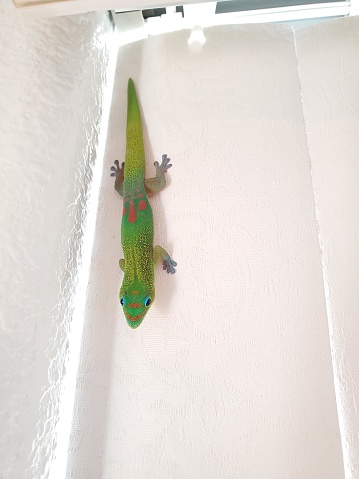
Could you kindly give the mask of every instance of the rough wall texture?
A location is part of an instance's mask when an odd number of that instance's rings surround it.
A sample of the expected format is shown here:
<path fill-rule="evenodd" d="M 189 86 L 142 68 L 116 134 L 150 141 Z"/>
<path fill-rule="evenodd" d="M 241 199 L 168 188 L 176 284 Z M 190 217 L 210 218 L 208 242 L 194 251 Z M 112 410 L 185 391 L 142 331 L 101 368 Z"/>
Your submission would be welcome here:
<path fill-rule="evenodd" d="M 325 300 L 310 168 L 300 95 L 293 34 L 290 29 L 274 26 L 208 28 L 206 47 L 200 55 L 192 54 L 187 45 L 188 31 L 149 39 L 121 49 L 119 55 L 100 204 L 87 309 L 85 335 L 68 477 L 80 478 L 183 479 L 279 479 L 336 479 L 344 477 L 335 398 Z M 157 242 L 170 250 L 179 265 L 177 275 L 169 277 L 158 267 L 156 301 L 139 330 L 129 330 L 120 310 L 117 294 L 122 276 L 119 269 L 121 200 L 113 190 L 113 180 L 108 175 L 113 160 L 124 158 L 125 142 L 126 86 L 129 75 L 135 79 L 143 112 L 149 175 L 153 173 L 152 162 L 166 153 L 173 159 L 169 187 L 153 201 Z"/>
<path fill-rule="evenodd" d="M 302 89 L 304 112 L 307 126 L 309 151 L 312 163 L 314 192 L 316 200 L 319 229 L 323 254 L 323 269 L 327 295 L 327 304 L 338 398 L 338 406 L 342 427 L 342 437 L 346 475 L 346 479 L 359 479 L 359 473 L 359 287 L 358 267 L 359 263 L 359 136 L 359 18 L 355 17 L 297 32 L 297 44 L 300 81 Z M 320 51 L 320 61 L 315 60 Z"/>
<path fill-rule="evenodd" d="M 119 56 L 96 231 L 67 478 L 85 479 L 200 479 L 343 478 L 343 473 L 327 323 L 327 305 L 330 319 L 347 478 L 358 478 L 356 303 L 357 234 L 356 230 L 358 178 L 354 174 L 358 155 L 356 69 L 357 20 L 348 20 L 296 33 L 297 59 L 292 31 L 281 27 L 226 27 L 207 30 L 207 45 L 199 56 L 187 49 L 188 31 L 159 37 L 123 48 Z M 55 446 L 54 428 L 58 417 L 58 406 L 82 236 L 106 82 L 111 27 L 103 14 L 23 23 L 8 2 L 0 6 L 0 179 L 2 186 L 2 212 L 0 216 L 1 311 L 0 479 L 47 478 Z M 155 213 L 157 242 L 167 247 L 179 263 L 177 276 L 169 278 L 158 269 L 156 302 L 139 331 L 130 331 L 121 315 L 117 297 L 121 276 L 118 266 L 121 204 L 108 173 L 113 160 L 124 156 L 127 76 L 135 78 L 144 115 L 146 146 L 149 166 L 165 152 L 174 160 L 168 189 L 152 201 Z M 307 130 L 306 134 L 299 92 L 301 87 Z M 322 277 L 322 263 L 325 268 L 326 301 Z M 323 255 L 318 245 L 318 221 Z M 313 183 L 316 196 L 316 215 L 313 198 Z M 298 83 L 297 58 L 301 65 Z"/>
<path fill-rule="evenodd" d="M 92 167 L 95 157 L 109 54 L 108 44 L 112 30 L 106 14 L 93 14 L 34 22 L 26 22 L 19 18 L 10 1 L 0 4 L 0 163 L 1 202 L 0 231 L 1 362 L 0 427 L 0 478 L 5 479 L 35 478 L 47 477 L 49 463 L 54 450 L 54 428 L 58 418 L 58 403 L 60 386 L 64 373 L 64 364 L 71 313 L 71 300 L 75 284 Z"/>

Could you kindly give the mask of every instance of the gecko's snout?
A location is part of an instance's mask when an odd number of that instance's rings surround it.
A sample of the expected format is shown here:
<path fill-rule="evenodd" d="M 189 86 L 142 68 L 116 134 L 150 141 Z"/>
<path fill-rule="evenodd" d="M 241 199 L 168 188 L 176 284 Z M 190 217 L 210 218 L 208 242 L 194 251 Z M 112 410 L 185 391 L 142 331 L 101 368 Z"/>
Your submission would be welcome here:
<path fill-rule="evenodd" d="M 120 294 L 120 300 L 127 323 L 133 329 L 137 328 L 141 324 L 154 300 L 154 291 L 147 288 L 138 282 L 136 282 L 125 289 L 121 289 Z"/>

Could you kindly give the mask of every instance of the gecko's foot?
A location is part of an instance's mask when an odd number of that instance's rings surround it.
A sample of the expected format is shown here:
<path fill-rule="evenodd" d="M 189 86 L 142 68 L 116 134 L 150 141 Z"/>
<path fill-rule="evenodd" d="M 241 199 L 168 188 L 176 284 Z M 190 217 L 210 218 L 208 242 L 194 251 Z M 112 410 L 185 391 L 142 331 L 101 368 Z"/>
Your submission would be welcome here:
<path fill-rule="evenodd" d="M 165 153 L 163 156 L 162 154 L 162 162 L 160 166 L 156 160 L 154 163 L 155 167 L 160 169 L 163 173 L 166 173 L 168 169 L 172 167 L 172 164 L 170 164 L 170 157 L 169 159 Z"/>
<path fill-rule="evenodd" d="M 173 274 L 176 272 L 175 268 L 177 265 L 177 263 L 168 256 L 167 258 L 163 260 L 163 269 L 167 271 L 167 273 L 169 273 Z"/>
<path fill-rule="evenodd" d="M 117 167 L 113 166 L 111 168 L 112 174 L 111 172 L 110 176 L 115 177 L 119 177 L 123 176 L 124 165 L 124 161 L 121 165 L 121 168 L 119 165 L 119 161 L 117 160 L 115 160 L 114 163 L 116 166 Z"/>

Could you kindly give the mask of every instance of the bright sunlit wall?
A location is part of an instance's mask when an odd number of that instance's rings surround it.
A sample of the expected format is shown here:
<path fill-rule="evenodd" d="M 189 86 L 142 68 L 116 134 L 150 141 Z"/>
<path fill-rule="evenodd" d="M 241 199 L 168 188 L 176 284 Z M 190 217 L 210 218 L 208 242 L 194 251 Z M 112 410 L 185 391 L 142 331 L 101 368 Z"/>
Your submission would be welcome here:
<path fill-rule="evenodd" d="M 348 297 L 344 279 L 355 277 L 356 251 L 355 208 L 357 141 L 356 104 L 352 102 L 356 75 L 356 20 L 315 28 L 318 51 L 313 51 L 313 29 L 296 34 L 300 84 L 292 31 L 278 27 L 239 27 L 208 31 L 206 48 L 199 57 L 187 48 L 188 31 L 140 43 L 120 51 L 109 129 L 91 271 L 82 345 L 70 343 L 81 355 L 66 477 L 167 477 L 263 477 L 342 477 L 341 451 L 327 328 L 328 315 L 333 339 L 339 410 L 342 425 L 346 478 L 356 478 L 358 464 L 355 423 L 357 363 L 355 348 L 355 291 Z M 3 61 L 9 76 L 2 75 L 4 117 L 3 132 L 20 121 L 21 128 L 3 136 L 5 203 L 1 232 L 4 255 L 2 294 L 9 300 L 3 312 L 5 393 L 2 397 L 4 444 L 1 462 L 4 479 L 19 477 L 34 463 L 27 477 L 47 476 L 55 447 L 54 436 L 67 334 L 73 309 L 71 300 L 77 273 L 77 245 L 86 216 L 91 180 L 90 170 L 96 155 L 109 53 L 107 15 L 91 15 L 38 23 L 24 24 L 4 6 L 2 34 L 15 40 Z M 107 172 L 114 159 L 124 157 L 125 87 L 129 74 L 136 80 L 144 113 L 145 135 L 149 164 L 166 152 L 174 159 L 169 187 L 154 203 L 158 241 L 170 249 L 180 264 L 178 275 L 170 281 L 159 274 L 156 304 L 140 330 L 132 332 L 122 320 L 117 298 L 120 275 L 118 267 L 120 203 Z M 19 191 L 13 168 L 27 164 L 27 174 Z M 60 436 L 58 450 L 66 461 L 67 437 Z M 73 400 L 71 384 L 62 396 L 64 402 Z M 348 97 L 345 107 L 328 99 Z M 343 235 L 339 241 L 336 226 L 340 218 Z M 334 59 L 341 66 L 338 86 Z M 316 193 L 315 215 L 310 164 Z M 49 162 L 57 164 L 57 170 L 46 170 Z M 318 222 L 323 253 L 318 246 Z M 52 466 L 52 473 L 61 477 L 61 471 Z M 305 124 L 299 95 L 303 98 Z M 32 441 L 35 449 L 29 461 Z M 341 263 L 347 273 L 343 279 Z"/>

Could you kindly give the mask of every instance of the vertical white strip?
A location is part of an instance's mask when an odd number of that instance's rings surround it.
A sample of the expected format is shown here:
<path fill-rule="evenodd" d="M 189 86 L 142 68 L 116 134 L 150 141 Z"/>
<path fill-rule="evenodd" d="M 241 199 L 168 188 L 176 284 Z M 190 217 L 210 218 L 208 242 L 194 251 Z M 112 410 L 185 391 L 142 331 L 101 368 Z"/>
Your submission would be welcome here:
<path fill-rule="evenodd" d="M 308 134 L 308 130 L 305 113 L 302 89 L 299 72 L 298 51 L 295 28 L 292 28 L 293 32 L 294 44 L 296 58 L 298 82 L 301 102 L 306 141 L 308 158 L 309 163 L 315 215 L 320 252 L 325 299 L 328 323 L 330 345 L 336 401 L 338 414 L 338 420 L 340 432 L 345 474 L 346 478 L 350 479 L 350 471 L 348 470 L 349 458 L 348 452 L 345 447 L 346 442 L 344 422 L 344 408 L 340 393 L 340 387 L 338 362 L 336 356 L 336 346 L 334 342 L 333 319 L 334 318 L 328 276 L 328 268 L 320 224 L 320 215 L 318 205 L 318 201 L 313 179 L 313 175 L 312 160 L 309 147 Z"/>
<path fill-rule="evenodd" d="M 89 278 L 97 214 L 99 194 L 101 181 L 107 134 L 110 109 L 112 97 L 118 46 L 117 30 L 115 38 L 112 32 L 108 34 L 112 38 L 105 42 L 109 45 L 110 55 L 107 73 L 107 82 L 103 100 L 102 117 L 95 162 L 93 169 L 93 177 L 88 200 L 88 208 L 84 228 L 83 241 L 81 247 L 82 254 L 78 275 L 78 281 L 74 301 L 74 309 L 68 343 L 68 354 L 60 399 L 59 416 L 56 433 L 56 447 L 53 460 L 50 466 L 49 479 L 66 479 L 66 474 L 69 442 L 73 420 L 73 416 L 76 391 L 76 383 L 78 375 L 84 323 L 84 316 Z"/>

